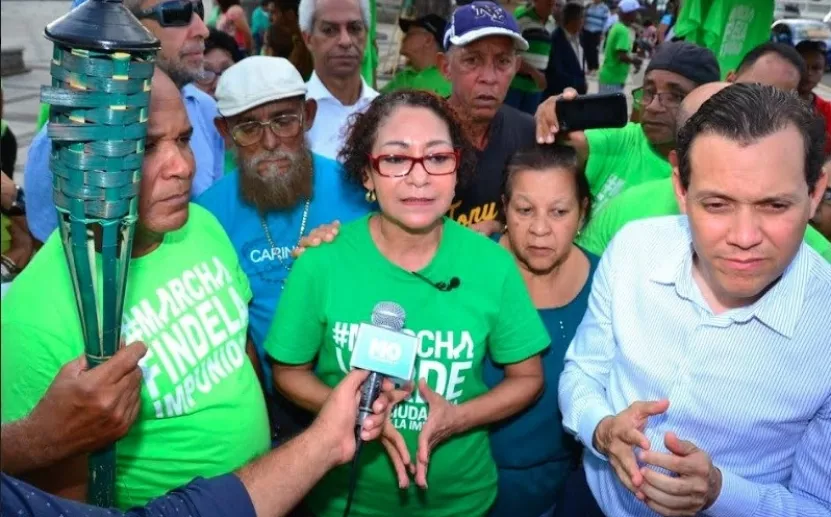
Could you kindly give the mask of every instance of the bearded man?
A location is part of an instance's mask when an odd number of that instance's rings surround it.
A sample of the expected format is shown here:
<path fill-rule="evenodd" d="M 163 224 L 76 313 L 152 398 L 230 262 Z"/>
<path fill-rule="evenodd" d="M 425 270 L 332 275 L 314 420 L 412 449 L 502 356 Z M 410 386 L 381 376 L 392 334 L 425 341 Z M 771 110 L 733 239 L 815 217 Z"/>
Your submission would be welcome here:
<path fill-rule="evenodd" d="M 310 152 L 304 133 L 312 127 L 317 109 L 316 101 L 306 98 L 307 87 L 300 74 L 287 59 L 254 55 L 225 70 L 218 83 L 216 93 L 219 115 L 216 125 L 228 148 L 236 153 L 238 169 L 226 176 L 195 201 L 215 215 L 230 237 L 251 284 L 253 296 L 249 309 L 249 334 L 258 351 L 266 378 L 270 380 L 270 368 L 266 363 L 262 346 L 281 295 L 283 284 L 293 264 L 292 252 L 301 237 L 320 225 L 334 221 L 346 222 L 365 214 L 371 208 L 362 191 L 348 182 L 339 163 Z M 270 390 L 271 382 L 265 382 L 266 389 Z"/>

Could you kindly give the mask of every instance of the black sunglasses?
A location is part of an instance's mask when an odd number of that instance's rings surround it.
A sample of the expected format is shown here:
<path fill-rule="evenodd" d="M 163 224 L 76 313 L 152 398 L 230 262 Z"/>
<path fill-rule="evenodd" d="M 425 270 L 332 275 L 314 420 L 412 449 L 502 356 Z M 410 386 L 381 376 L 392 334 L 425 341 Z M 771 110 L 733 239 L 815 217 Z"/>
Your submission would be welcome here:
<path fill-rule="evenodd" d="M 193 14 L 196 14 L 200 19 L 204 19 L 204 6 L 201 0 L 170 0 L 161 3 L 149 9 L 139 11 L 134 13 L 137 18 L 142 19 L 154 19 L 163 27 L 184 27 L 189 26 L 192 20 Z"/>

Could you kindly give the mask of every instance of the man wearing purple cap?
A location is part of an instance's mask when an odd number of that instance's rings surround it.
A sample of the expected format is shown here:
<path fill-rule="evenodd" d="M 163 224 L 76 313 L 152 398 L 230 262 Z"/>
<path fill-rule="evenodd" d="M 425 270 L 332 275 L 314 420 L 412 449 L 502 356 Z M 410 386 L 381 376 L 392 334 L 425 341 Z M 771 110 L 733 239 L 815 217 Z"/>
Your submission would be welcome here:
<path fill-rule="evenodd" d="M 500 208 L 500 200 L 503 172 L 508 160 L 517 150 L 534 143 L 534 122 L 530 116 L 503 104 L 510 85 L 520 65 L 519 53 L 528 50 L 528 44 L 521 34 L 516 20 L 500 6 L 488 1 L 478 1 L 456 8 L 444 37 L 445 53 L 439 56 L 440 69 L 453 86 L 449 101 L 468 126 L 470 140 L 477 149 L 477 164 L 474 176 L 467 184 L 459 186 L 449 216 L 461 224 L 470 226 L 483 233 L 490 233 L 501 229 L 501 224 L 496 221 Z"/>

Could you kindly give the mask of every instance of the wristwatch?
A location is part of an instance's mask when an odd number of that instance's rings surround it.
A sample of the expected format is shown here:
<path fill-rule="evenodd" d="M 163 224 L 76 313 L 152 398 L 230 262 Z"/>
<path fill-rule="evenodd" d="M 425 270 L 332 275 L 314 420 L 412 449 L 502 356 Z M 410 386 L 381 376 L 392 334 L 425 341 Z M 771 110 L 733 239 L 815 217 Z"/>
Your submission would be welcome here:
<path fill-rule="evenodd" d="M 14 216 L 25 215 L 25 195 L 23 189 L 19 185 L 15 185 L 16 192 L 14 201 L 13 201 L 8 209 L 3 209 L 2 211 L 5 215 Z"/>

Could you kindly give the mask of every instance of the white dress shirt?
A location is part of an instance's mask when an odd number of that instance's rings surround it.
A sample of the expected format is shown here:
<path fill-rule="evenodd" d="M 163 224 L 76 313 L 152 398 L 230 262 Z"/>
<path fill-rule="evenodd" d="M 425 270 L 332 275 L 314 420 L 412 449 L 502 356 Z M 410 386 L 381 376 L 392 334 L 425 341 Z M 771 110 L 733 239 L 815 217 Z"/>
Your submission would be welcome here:
<path fill-rule="evenodd" d="M 362 79 L 362 87 L 360 96 L 355 104 L 347 106 L 343 105 L 324 85 L 314 71 L 307 84 L 307 98 L 317 100 L 317 113 L 312 127 L 307 136 L 307 140 L 313 153 L 332 159 L 336 159 L 345 139 L 345 132 L 347 128 L 350 116 L 354 113 L 365 110 L 369 103 L 380 94 L 373 89 Z"/>
<path fill-rule="evenodd" d="M 654 451 L 667 452 L 663 435 L 670 430 L 707 452 L 724 477 L 721 493 L 713 505 L 700 515 L 716 517 L 831 517 L 831 266 L 804 243 L 777 283 L 755 304 L 714 315 L 692 277 L 692 246 L 687 216 L 672 216 L 631 222 L 618 233 L 604 254 L 593 280 L 588 310 L 567 353 L 565 368 L 558 388 L 564 428 L 577 435 L 588 449 L 583 458 L 587 481 L 604 514 L 617 517 L 657 515 L 622 485 L 605 457 L 592 448 L 592 435 L 601 418 L 618 413 L 636 401 L 670 400 L 667 413 L 649 418 L 645 431 Z"/>

